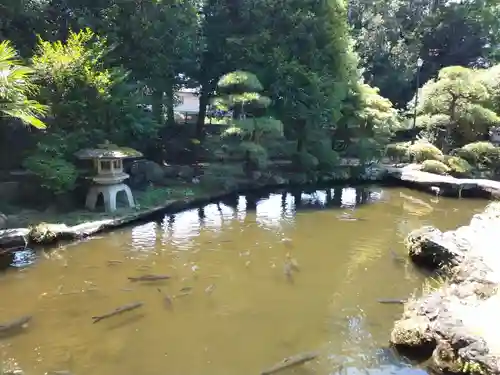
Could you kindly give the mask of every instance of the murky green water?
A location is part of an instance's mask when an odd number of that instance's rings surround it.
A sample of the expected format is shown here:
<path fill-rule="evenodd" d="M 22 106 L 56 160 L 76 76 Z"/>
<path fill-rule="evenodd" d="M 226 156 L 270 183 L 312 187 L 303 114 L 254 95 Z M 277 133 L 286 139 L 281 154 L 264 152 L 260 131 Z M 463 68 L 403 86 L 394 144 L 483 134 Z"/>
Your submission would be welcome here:
<path fill-rule="evenodd" d="M 485 207 L 486 201 L 441 199 L 408 190 L 375 188 L 341 188 L 295 193 L 277 193 L 262 197 L 245 196 L 169 216 L 157 221 L 119 231 L 32 257 L 20 255 L 15 264 L 0 277 L 0 323 L 27 314 L 34 315 L 31 324 L 22 333 L 1 338 L 0 354 L 5 368 L 20 367 L 27 375 L 66 370 L 76 375 L 256 375 L 285 357 L 305 351 L 319 350 L 320 359 L 282 373 L 299 374 L 417 373 L 422 371 L 405 363 L 385 349 L 393 322 L 401 313 L 401 305 L 379 305 L 378 298 L 404 298 L 421 287 L 423 278 L 406 259 L 400 263 L 392 254 L 405 255 L 402 242 L 408 231 L 430 223 L 444 230 L 468 223 L 472 215 Z M 133 301 L 145 302 L 143 307 L 93 324 L 91 318 Z M 146 274 L 171 274 L 171 280 L 149 283 L 131 282 L 126 278 Z M 285 276 L 285 263 L 291 258 L 297 261 L 300 270 Z M 165 295 L 170 296 L 171 305 L 165 301 Z"/>

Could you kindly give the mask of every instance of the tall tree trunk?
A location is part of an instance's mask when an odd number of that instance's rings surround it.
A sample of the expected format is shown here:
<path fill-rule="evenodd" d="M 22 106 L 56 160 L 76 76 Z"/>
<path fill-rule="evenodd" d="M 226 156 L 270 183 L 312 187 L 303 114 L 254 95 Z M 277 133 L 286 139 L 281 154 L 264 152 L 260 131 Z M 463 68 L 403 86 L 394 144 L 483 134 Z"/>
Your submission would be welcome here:
<path fill-rule="evenodd" d="M 451 147 L 449 147 L 448 141 L 451 141 L 452 137 L 453 131 L 451 127 L 453 127 L 457 128 L 456 113 L 456 107 L 458 98 L 453 97 L 452 101 L 450 104 L 450 122 L 451 123 L 446 126 L 445 138 L 443 144 L 442 151 L 446 154 L 450 151 Z"/>
<path fill-rule="evenodd" d="M 298 127 L 298 131 L 297 148 L 297 152 L 300 153 L 304 150 L 305 146 L 306 136 L 306 125 L 305 120 L 299 120 Z"/>
<path fill-rule="evenodd" d="M 174 107 L 174 85 L 170 82 L 166 88 L 165 97 L 166 110 L 167 124 L 169 126 L 174 126 L 175 124 Z"/>
<path fill-rule="evenodd" d="M 154 119 L 159 123 L 157 124 L 163 125 L 164 121 L 163 112 L 163 90 L 155 88 L 152 93 L 152 110 Z"/>
<path fill-rule="evenodd" d="M 207 112 L 207 108 L 209 103 L 209 92 L 208 87 L 207 89 L 208 84 L 203 84 L 201 90 L 199 98 L 199 109 L 198 116 L 196 124 L 196 131 L 195 138 L 201 141 L 204 137 L 204 130 L 205 120 Z"/>

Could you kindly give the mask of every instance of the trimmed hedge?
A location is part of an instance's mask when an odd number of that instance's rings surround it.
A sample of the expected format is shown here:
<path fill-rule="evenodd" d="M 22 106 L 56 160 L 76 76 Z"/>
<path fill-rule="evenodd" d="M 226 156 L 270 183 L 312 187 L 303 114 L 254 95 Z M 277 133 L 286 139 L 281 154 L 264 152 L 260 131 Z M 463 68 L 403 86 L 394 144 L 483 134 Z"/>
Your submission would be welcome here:
<path fill-rule="evenodd" d="M 408 151 L 413 158 L 415 162 L 419 163 L 423 162 L 427 160 L 432 160 L 443 161 L 444 157 L 443 153 L 438 148 L 433 145 L 429 143 L 417 143 L 410 146 Z"/>
<path fill-rule="evenodd" d="M 440 161 L 436 160 L 425 160 L 422 164 L 421 171 L 432 173 L 440 175 L 445 175 L 450 172 L 450 168 L 447 165 Z"/>

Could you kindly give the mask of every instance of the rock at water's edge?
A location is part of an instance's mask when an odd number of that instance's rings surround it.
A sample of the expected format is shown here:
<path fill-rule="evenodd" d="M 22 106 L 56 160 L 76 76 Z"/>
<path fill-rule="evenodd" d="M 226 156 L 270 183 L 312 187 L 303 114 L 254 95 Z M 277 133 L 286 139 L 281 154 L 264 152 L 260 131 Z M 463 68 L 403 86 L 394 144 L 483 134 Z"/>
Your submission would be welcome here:
<path fill-rule="evenodd" d="M 407 303 L 402 318 L 395 323 L 390 340 L 397 348 L 431 352 L 433 367 L 438 371 L 495 374 L 500 374 L 500 295 L 498 291 L 500 283 L 500 251 L 495 244 L 500 244 L 500 203 L 493 203 L 488 206 L 484 213 L 474 216 L 469 225 L 444 233 L 433 227 L 424 227 L 410 234 L 406 242 L 411 259 L 416 263 L 446 272 L 447 280 L 440 288 Z"/>
<path fill-rule="evenodd" d="M 456 232 L 442 232 L 438 229 L 431 226 L 425 226 L 410 233 L 406 240 L 406 245 L 408 249 L 410 258 L 417 264 L 423 266 L 434 269 L 446 266 L 453 266 L 459 264 L 463 259 L 465 254 L 471 246 L 466 239 L 457 236 Z"/>
<path fill-rule="evenodd" d="M 29 229 L 25 228 L 19 228 L 17 229 L 10 229 L 0 230 L 0 248 L 11 248 L 25 246 L 28 240 Z"/>

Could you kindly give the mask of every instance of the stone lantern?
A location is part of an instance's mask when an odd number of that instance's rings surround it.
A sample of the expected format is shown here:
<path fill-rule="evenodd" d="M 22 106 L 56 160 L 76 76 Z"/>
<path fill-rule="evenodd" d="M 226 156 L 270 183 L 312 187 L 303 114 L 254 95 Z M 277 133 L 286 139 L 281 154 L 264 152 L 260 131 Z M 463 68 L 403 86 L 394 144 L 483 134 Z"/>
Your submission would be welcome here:
<path fill-rule="evenodd" d="M 114 145 L 108 144 L 104 144 L 95 149 L 84 149 L 77 152 L 74 156 L 81 160 L 92 160 L 96 174 L 90 179 L 94 182 L 87 193 L 86 202 L 86 207 L 91 210 L 94 210 L 97 202 L 98 196 L 102 194 L 106 212 L 112 212 L 116 210 L 116 202 L 117 194 L 121 192 L 125 194 L 129 207 L 135 207 L 133 196 L 129 186 L 123 182 L 130 176 L 123 171 L 123 159 L 142 157 L 141 153 L 135 150 L 128 148 L 120 148 Z"/>

